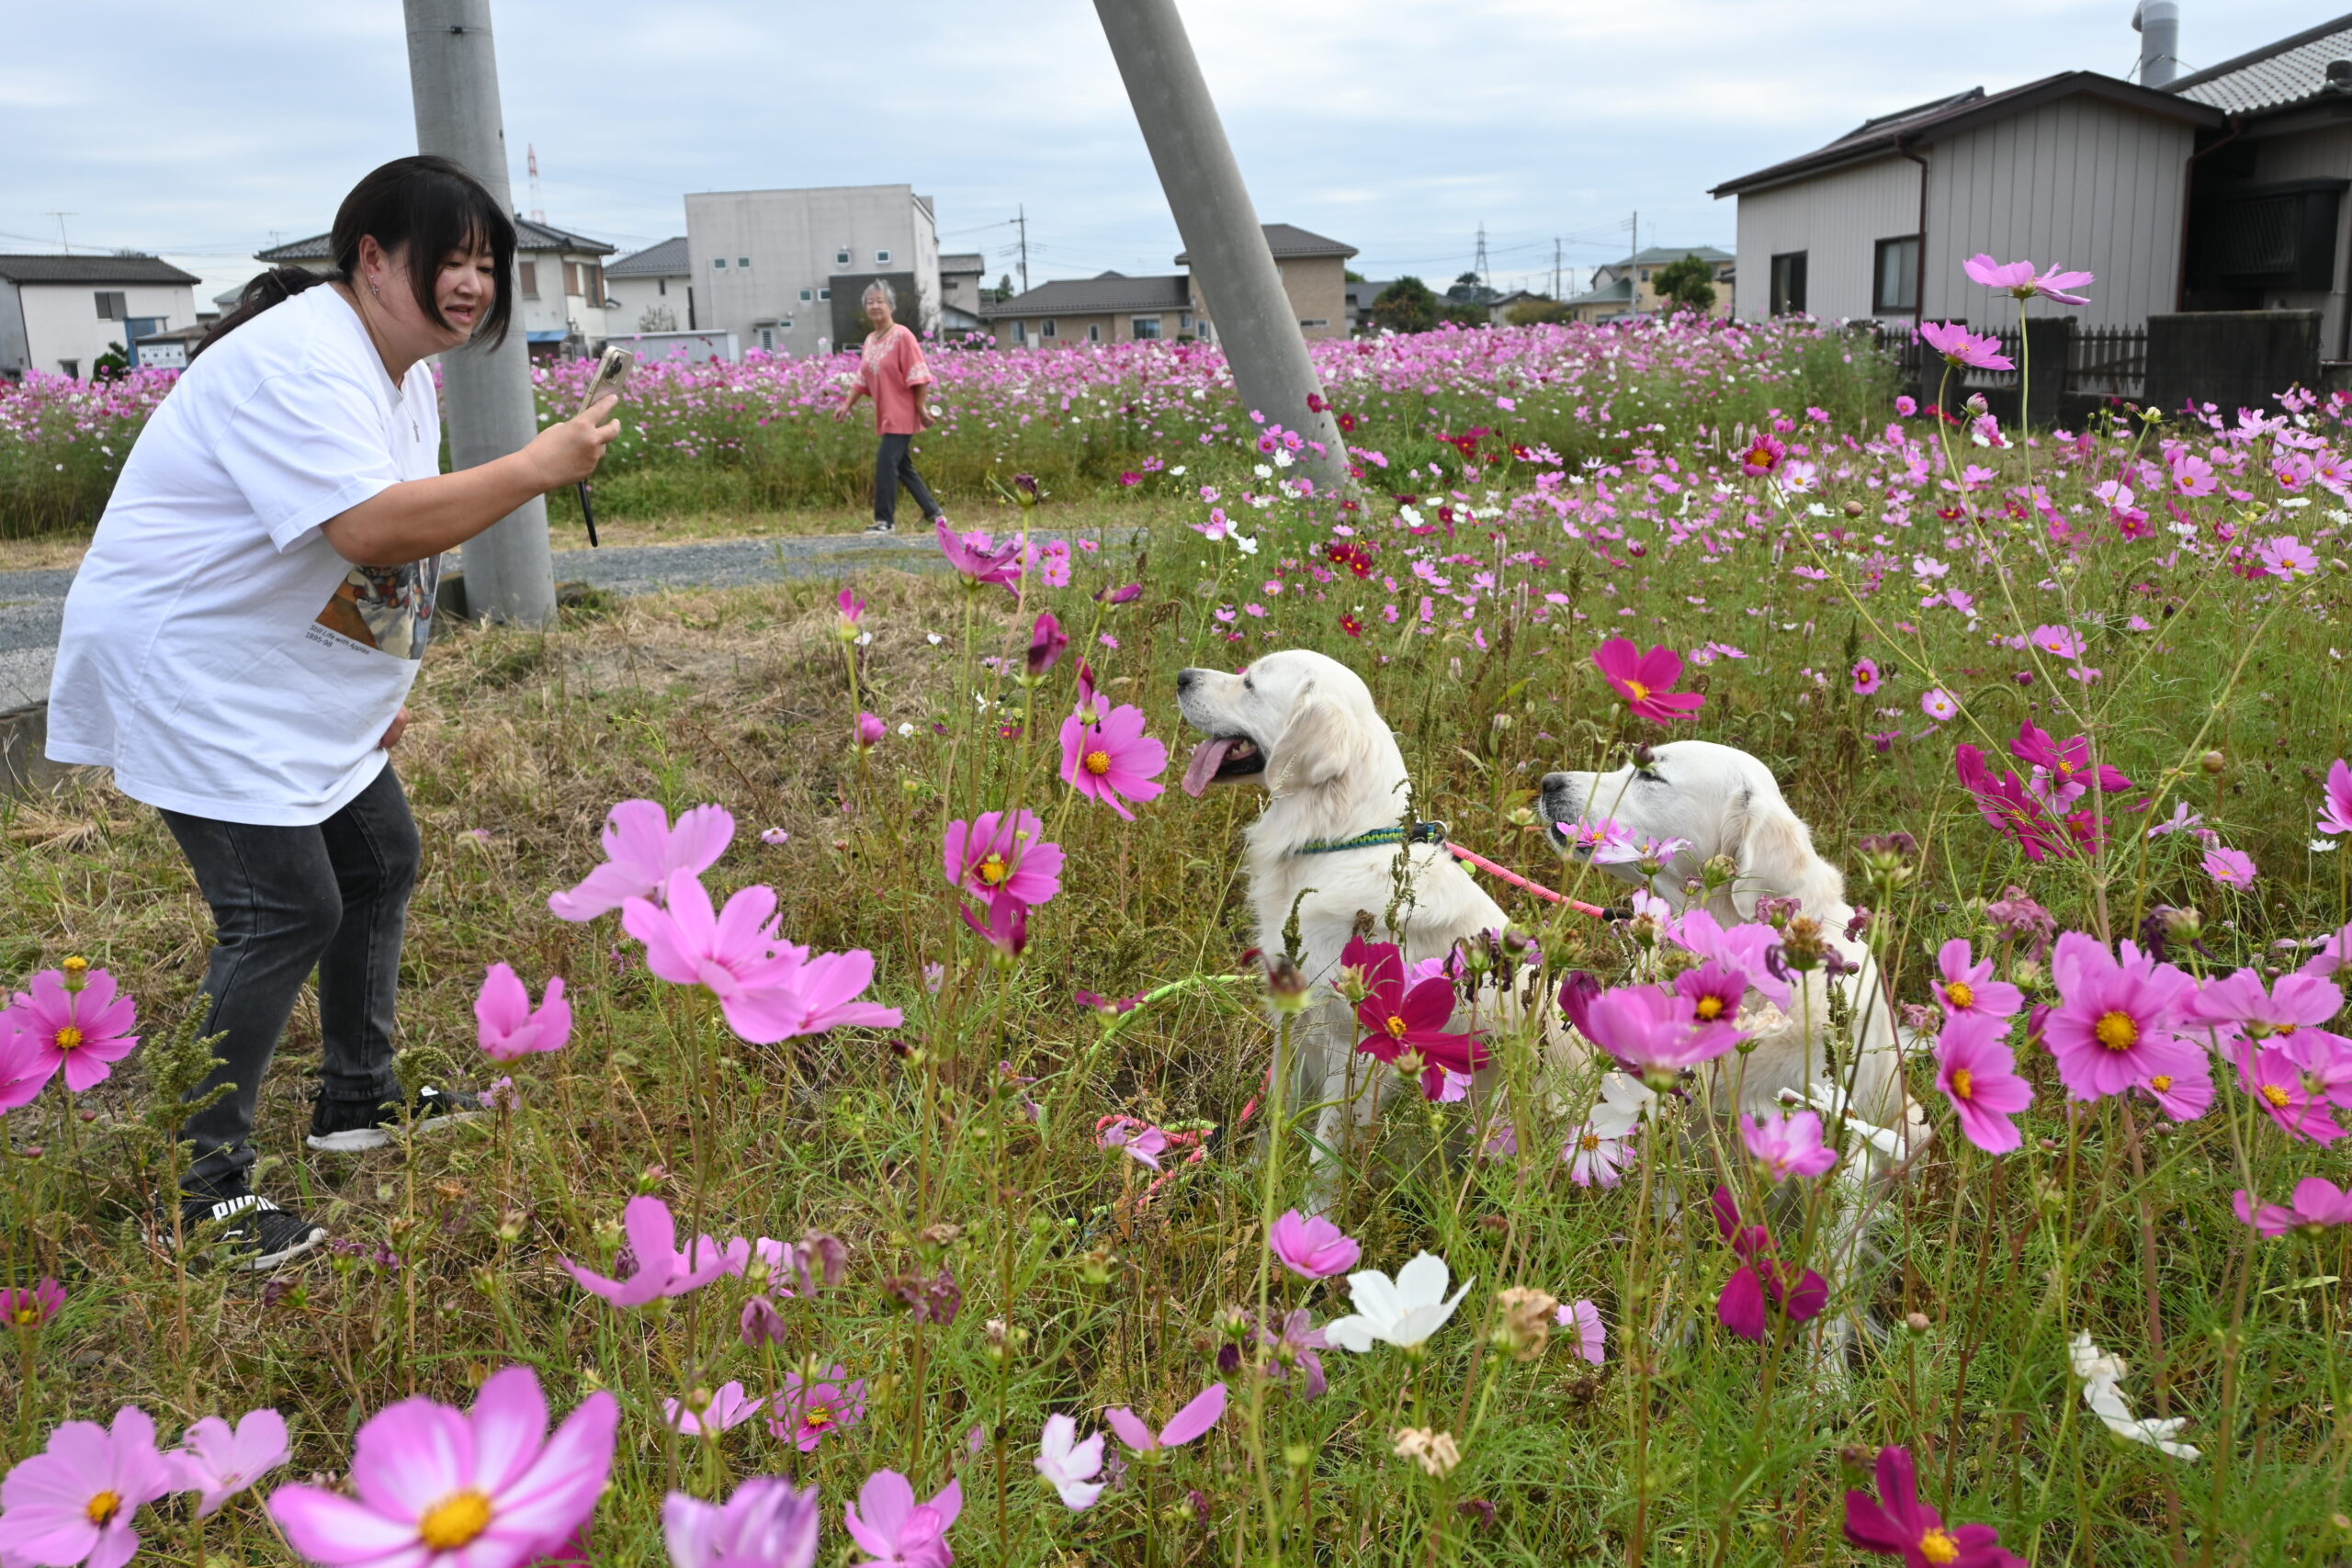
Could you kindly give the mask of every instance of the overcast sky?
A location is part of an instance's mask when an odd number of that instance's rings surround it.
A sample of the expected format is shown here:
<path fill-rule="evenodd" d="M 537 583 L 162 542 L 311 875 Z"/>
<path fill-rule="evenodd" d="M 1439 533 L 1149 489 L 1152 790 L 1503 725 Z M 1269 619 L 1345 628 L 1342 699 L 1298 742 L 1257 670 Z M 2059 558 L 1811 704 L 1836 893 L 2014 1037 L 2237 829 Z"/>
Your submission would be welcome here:
<path fill-rule="evenodd" d="M 1644 243 L 1732 244 L 1733 206 L 1708 198 L 1709 186 L 1822 143 L 1871 115 L 1979 85 L 1995 90 L 2063 70 L 2133 71 L 2132 0 L 1990 0 L 1933 7 L 1842 0 L 1181 0 L 1190 30 L 1263 220 L 1285 220 L 1359 246 L 1358 272 L 1444 280 L 1469 267 L 1482 222 L 1494 281 L 1548 287 L 1556 237 L 1565 265 L 1581 269 L 1623 254 L 1636 209 Z M 872 0 L 854 6 L 752 0 L 493 0 L 515 204 L 530 209 L 523 152 L 536 145 L 548 220 L 630 250 L 684 231 L 682 194 L 695 190 L 905 182 L 935 197 L 944 249 L 985 251 L 991 275 L 1016 270 L 1011 217 L 1026 206 L 1031 279 L 1170 271 L 1179 240 L 1087 0 Z M 60 210 L 74 248 L 133 248 L 170 254 L 223 288 L 252 272 L 252 250 L 326 229 L 342 193 L 374 164 L 415 149 L 398 0 L 27 0 L 11 7 L 0 73 L 0 250 L 56 250 Z M 2185 0 L 2181 54 L 2194 69 L 2324 21 L 2352 0 Z"/>

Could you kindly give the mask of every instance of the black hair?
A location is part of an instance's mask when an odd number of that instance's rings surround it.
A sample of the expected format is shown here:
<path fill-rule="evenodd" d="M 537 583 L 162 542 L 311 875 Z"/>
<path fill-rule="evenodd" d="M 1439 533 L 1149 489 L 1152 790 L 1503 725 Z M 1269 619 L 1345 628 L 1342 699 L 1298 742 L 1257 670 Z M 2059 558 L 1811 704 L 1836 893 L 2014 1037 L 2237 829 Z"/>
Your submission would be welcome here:
<path fill-rule="evenodd" d="M 188 356 L 192 359 L 227 333 L 304 289 L 330 281 L 352 285 L 358 275 L 361 241 L 371 236 L 388 253 L 403 250 L 413 297 L 429 318 L 448 328 L 435 299 L 438 274 L 448 254 L 487 249 L 493 257 L 498 287 L 470 341 L 494 345 L 503 343 L 510 322 L 516 231 L 513 221 L 481 184 L 453 161 L 435 155 L 415 155 L 389 162 L 368 174 L 341 202 L 329 237 L 332 267 L 322 274 L 290 265 L 274 268 L 246 284 L 235 307 L 222 316 Z"/>

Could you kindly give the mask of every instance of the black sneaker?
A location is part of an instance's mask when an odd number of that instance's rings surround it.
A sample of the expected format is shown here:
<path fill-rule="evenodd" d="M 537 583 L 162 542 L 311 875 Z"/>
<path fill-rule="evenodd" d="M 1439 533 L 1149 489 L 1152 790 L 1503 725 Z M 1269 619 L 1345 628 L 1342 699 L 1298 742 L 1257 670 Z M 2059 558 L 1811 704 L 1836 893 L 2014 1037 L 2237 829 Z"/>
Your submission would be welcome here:
<path fill-rule="evenodd" d="M 870 535 L 889 535 L 895 533 L 895 522 L 876 519 L 863 531 Z"/>
<path fill-rule="evenodd" d="M 273 1269 L 315 1247 L 326 1239 L 327 1228 L 284 1209 L 268 1199 L 248 1192 L 215 1201 L 199 1196 L 182 1199 L 181 1230 L 188 1244 L 224 1254 L 228 1268 L 253 1272 Z M 219 1225 L 209 1239 L 198 1236 L 199 1226 Z"/>
<path fill-rule="evenodd" d="M 431 1133 L 480 1117 L 484 1111 L 479 1097 L 460 1092 L 440 1090 L 429 1086 L 422 1088 L 405 1114 L 392 1100 L 378 1103 L 322 1098 L 315 1102 L 311 1130 L 305 1142 L 314 1150 L 343 1153 L 363 1152 L 389 1145 L 402 1136 L 404 1122 L 413 1121 L 414 1133 Z"/>

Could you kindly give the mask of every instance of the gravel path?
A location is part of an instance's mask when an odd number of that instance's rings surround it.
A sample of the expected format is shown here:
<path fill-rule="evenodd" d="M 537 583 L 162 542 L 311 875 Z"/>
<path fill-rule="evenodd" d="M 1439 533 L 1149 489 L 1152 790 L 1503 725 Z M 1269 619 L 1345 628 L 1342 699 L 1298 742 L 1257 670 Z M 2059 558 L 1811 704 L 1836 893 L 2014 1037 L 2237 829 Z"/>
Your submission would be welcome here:
<path fill-rule="evenodd" d="M 944 571 L 947 567 L 931 533 L 920 531 L 886 536 L 854 535 L 562 550 L 554 557 L 558 582 L 586 582 L 623 596 L 645 595 L 673 588 L 737 586 L 797 578 L 836 577 L 878 567 Z M 0 573 L 0 713 L 46 700 L 65 594 L 74 574 L 69 568 Z"/>

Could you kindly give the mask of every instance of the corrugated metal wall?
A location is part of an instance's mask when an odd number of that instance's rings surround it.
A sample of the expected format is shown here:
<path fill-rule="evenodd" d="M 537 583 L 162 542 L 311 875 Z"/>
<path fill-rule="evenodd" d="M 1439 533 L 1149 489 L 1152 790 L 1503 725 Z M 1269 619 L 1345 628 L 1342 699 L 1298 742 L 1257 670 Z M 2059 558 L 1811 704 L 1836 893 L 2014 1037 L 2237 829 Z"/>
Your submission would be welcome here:
<path fill-rule="evenodd" d="M 1891 157 L 1781 187 L 1737 197 L 1737 309 L 1742 319 L 1760 319 L 1770 313 L 1770 256 L 1800 250 L 1808 254 L 1807 310 L 1824 319 L 1854 319 L 1871 315 L 1873 263 L 1877 240 L 1916 233 L 1918 211 L 1917 166 L 1905 159 Z"/>

